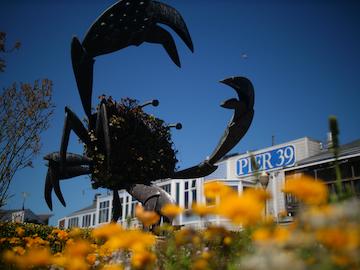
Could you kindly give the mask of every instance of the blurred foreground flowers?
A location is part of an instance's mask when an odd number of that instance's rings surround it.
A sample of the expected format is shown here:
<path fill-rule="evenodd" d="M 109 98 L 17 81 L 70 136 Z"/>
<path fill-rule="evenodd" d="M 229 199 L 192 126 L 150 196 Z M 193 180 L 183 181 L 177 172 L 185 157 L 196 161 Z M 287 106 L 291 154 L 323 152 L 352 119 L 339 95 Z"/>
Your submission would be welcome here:
<path fill-rule="evenodd" d="M 327 189 L 323 184 L 308 177 L 301 177 L 287 180 L 283 191 L 297 197 L 303 203 L 294 222 L 286 225 L 276 223 L 264 217 L 264 205 L 269 196 L 263 189 L 249 189 L 240 195 L 230 188 L 218 182 L 205 183 L 204 192 L 211 204 L 194 203 L 187 213 L 205 218 L 209 215 L 220 215 L 228 219 L 240 230 L 230 231 L 224 227 L 209 225 L 202 229 L 183 228 L 178 230 L 167 224 L 156 228 L 154 232 L 146 232 L 147 228 L 160 220 L 156 213 L 144 210 L 140 204 L 136 209 L 136 215 L 144 225 L 145 230 L 135 229 L 124 229 L 118 224 L 109 224 L 92 230 L 88 229 L 63 230 L 30 224 L 0 224 L 1 269 L 134 269 L 199 269 L 293 269 L 360 269 L 360 202 L 355 198 L 335 203 L 329 204 Z M 184 211 L 175 205 L 168 205 L 162 209 L 162 213 L 175 217 Z"/>

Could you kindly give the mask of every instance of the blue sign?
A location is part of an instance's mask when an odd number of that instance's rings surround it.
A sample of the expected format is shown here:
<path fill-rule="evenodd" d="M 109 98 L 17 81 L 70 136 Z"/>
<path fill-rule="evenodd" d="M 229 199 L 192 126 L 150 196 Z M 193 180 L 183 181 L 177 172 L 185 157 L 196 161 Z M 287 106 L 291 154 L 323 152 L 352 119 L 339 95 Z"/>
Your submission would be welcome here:
<path fill-rule="evenodd" d="M 289 145 L 284 147 L 283 147 L 266 152 L 258 154 L 254 156 L 259 171 L 265 171 L 281 167 L 285 167 L 294 165 L 295 161 L 295 149 L 293 145 Z M 236 175 L 241 176 L 247 175 L 253 173 L 254 169 L 251 160 L 251 156 L 247 156 L 249 157 L 242 158 L 236 161 Z"/>

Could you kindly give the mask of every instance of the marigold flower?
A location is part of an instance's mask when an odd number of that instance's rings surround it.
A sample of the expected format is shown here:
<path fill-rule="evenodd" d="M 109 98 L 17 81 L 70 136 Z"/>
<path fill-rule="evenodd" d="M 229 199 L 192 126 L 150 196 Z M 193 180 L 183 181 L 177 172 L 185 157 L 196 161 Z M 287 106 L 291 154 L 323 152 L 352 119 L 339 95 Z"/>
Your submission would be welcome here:
<path fill-rule="evenodd" d="M 52 234 L 56 234 L 57 238 L 62 241 L 66 241 L 67 240 L 69 236 L 67 232 L 63 230 L 58 229 L 54 229 L 52 232 Z"/>
<path fill-rule="evenodd" d="M 159 222 L 160 217 L 156 212 L 152 211 L 145 211 L 141 204 L 137 204 L 135 210 L 135 216 L 137 217 L 140 222 L 142 222 L 145 227 L 146 227 L 150 226 Z"/>
<path fill-rule="evenodd" d="M 178 205 L 172 204 L 166 204 L 163 208 L 162 206 L 161 213 L 165 216 L 166 216 L 170 218 L 173 218 L 179 215 L 183 212 L 183 208 L 179 207 Z"/>
<path fill-rule="evenodd" d="M 145 250 L 141 252 L 134 252 L 132 256 L 131 262 L 132 266 L 136 269 L 152 269 L 152 265 L 154 264 L 156 260 L 156 255 L 151 252 Z"/>
<path fill-rule="evenodd" d="M 206 198 L 210 199 L 214 199 L 218 197 L 219 196 L 221 197 L 229 195 L 234 195 L 236 194 L 233 189 L 232 189 L 228 186 L 222 183 L 217 181 L 212 181 L 214 182 L 208 182 L 204 184 L 204 194 Z"/>
<path fill-rule="evenodd" d="M 360 233 L 358 228 L 351 227 L 335 227 L 325 228 L 319 229 L 316 233 L 316 237 L 322 244 L 331 249 L 338 250 L 353 250 L 360 247 Z"/>
<path fill-rule="evenodd" d="M 51 256 L 50 251 L 46 248 L 32 248 L 31 250 L 27 250 L 25 254 L 21 256 L 17 256 L 13 253 L 6 252 L 4 256 L 4 259 L 11 263 L 15 263 L 17 267 L 21 269 L 29 269 L 27 268 L 46 266 L 50 264 L 51 262 Z"/>
<path fill-rule="evenodd" d="M 269 229 L 265 228 L 260 228 L 256 230 L 255 230 L 252 235 L 252 239 L 255 241 L 261 242 L 265 241 L 269 241 L 271 238 L 271 234 Z"/>
<path fill-rule="evenodd" d="M 206 260 L 202 258 L 199 258 L 201 259 L 197 259 L 192 265 L 192 268 L 190 269 L 195 270 L 203 270 L 210 269 L 207 260 Z"/>
<path fill-rule="evenodd" d="M 292 194 L 302 201 L 306 203 L 306 204 L 315 205 L 326 203 L 328 198 L 328 190 L 325 184 L 321 181 L 317 181 L 311 177 L 307 176 L 302 176 L 300 177 L 288 177 L 286 180 L 285 187 L 283 188 L 283 192 Z"/>
<path fill-rule="evenodd" d="M 90 243 L 84 240 L 78 240 L 71 243 L 72 244 L 67 244 L 65 250 L 65 254 L 69 255 L 71 257 L 83 257 L 92 251 L 92 247 L 91 247 Z"/>
<path fill-rule="evenodd" d="M 249 188 L 244 191 L 243 195 L 247 195 L 252 196 L 261 201 L 265 201 L 271 198 L 271 195 L 266 190 L 259 188 Z"/>
<path fill-rule="evenodd" d="M 197 203 L 193 203 L 192 206 L 192 212 L 200 216 L 201 217 L 208 215 L 216 214 L 215 213 L 215 207 L 213 206 L 208 206 L 204 204 Z"/>
<path fill-rule="evenodd" d="M 224 245 L 228 245 L 226 246 L 230 245 L 233 241 L 231 237 L 230 236 L 226 236 L 223 241 Z"/>
<path fill-rule="evenodd" d="M 96 261 L 97 256 L 95 255 L 97 254 L 91 253 L 93 254 L 88 254 L 86 258 L 86 260 L 90 265 L 94 265 Z"/>
<path fill-rule="evenodd" d="M 24 248 L 20 246 L 15 246 L 17 247 L 13 247 L 13 249 L 12 249 L 15 253 L 19 255 L 23 255 L 25 254 L 25 250 Z"/>
<path fill-rule="evenodd" d="M 24 234 L 25 230 L 21 227 L 17 227 L 16 230 L 17 235 L 20 237 L 22 237 Z"/>
<path fill-rule="evenodd" d="M 92 236 L 95 238 L 109 238 L 122 232 L 123 231 L 122 227 L 118 224 L 113 223 L 109 223 L 109 224 L 104 225 L 94 229 L 92 232 Z"/>
<path fill-rule="evenodd" d="M 254 196 L 250 195 L 245 195 L 240 196 L 236 196 L 232 195 L 225 197 L 221 199 L 217 209 L 218 214 L 230 219 L 235 224 L 247 226 L 255 224 L 261 220 L 263 215 L 263 210 L 264 204 L 260 201 Z"/>
<path fill-rule="evenodd" d="M 146 249 L 146 248 L 150 247 L 155 244 L 155 236 L 149 233 L 143 232 L 139 230 L 124 230 L 123 232 L 119 234 L 108 239 L 104 245 L 102 246 L 104 247 L 108 250 L 113 251 L 120 249 L 126 249 L 137 250 L 137 251 Z"/>
<path fill-rule="evenodd" d="M 13 237 L 9 239 L 9 243 L 11 244 L 15 244 L 15 245 L 20 243 L 21 242 L 19 238 L 15 237 Z"/>

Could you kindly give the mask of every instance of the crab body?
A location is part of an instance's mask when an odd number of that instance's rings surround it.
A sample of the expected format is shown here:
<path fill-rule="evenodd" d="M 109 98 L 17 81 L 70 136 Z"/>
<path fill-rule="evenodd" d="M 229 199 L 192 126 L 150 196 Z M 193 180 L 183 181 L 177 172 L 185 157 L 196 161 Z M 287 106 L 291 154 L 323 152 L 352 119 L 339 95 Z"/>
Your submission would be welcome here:
<path fill-rule="evenodd" d="M 175 202 L 164 190 L 151 184 L 155 180 L 169 178 L 185 179 L 202 177 L 216 171 L 216 163 L 236 145 L 249 129 L 254 113 L 254 90 L 251 82 L 246 77 L 233 77 L 220 81 L 236 90 L 237 98 L 228 99 L 220 105 L 224 108 L 233 110 L 234 114 L 217 146 L 208 158 L 194 166 L 180 171 L 176 170 L 176 155 L 171 138 L 170 127 L 181 128 L 181 124 L 166 125 L 164 121 L 146 113 L 143 108 L 148 105 L 157 106 L 159 101 L 155 100 L 139 105 L 135 100 L 125 99 L 118 103 L 103 95 L 95 113 L 91 110 L 92 104 L 93 65 L 97 56 L 114 52 L 132 45 L 138 46 L 144 42 L 161 44 L 174 63 L 180 67 L 180 62 L 175 43 L 170 33 L 158 24 L 165 24 L 177 33 L 191 51 L 193 51 L 193 44 L 185 22 L 177 10 L 163 3 L 151 0 L 129 0 L 119 1 L 109 8 L 93 23 L 82 42 L 74 36 L 71 45 L 72 65 L 81 101 L 88 120 L 86 127 L 70 108 L 65 107 L 65 122 L 59 151 L 49 154 L 44 157 L 48 162 L 48 170 L 45 183 L 45 199 L 50 209 L 52 209 L 51 193 L 55 192 L 61 203 L 66 206 L 60 187 L 59 181 L 81 175 L 91 175 L 93 188 L 104 187 L 113 191 L 113 221 L 118 221 L 121 211 L 118 189 L 125 189 L 147 209 L 160 212 L 162 205 Z M 84 155 L 67 153 L 70 132 L 74 132 L 85 145 Z M 169 217 L 163 218 L 171 223 Z"/>

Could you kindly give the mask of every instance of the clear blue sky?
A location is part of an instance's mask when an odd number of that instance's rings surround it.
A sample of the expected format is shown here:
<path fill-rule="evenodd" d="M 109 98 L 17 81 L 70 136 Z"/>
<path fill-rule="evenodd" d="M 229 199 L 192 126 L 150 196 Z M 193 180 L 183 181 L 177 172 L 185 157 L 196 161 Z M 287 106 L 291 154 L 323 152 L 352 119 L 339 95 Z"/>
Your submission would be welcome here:
<path fill-rule="evenodd" d="M 252 80 L 256 93 L 254 121 L 249 131 L 233 152 L 242 152 L 270 146 L 272 134 L 277 144 L 305 136 L 325 141 L 328 126 L 327 121 L 329 114 L 338 116 L 341 134 L 340 141 L 344 143 L 360 138 L 359 116 L 360 112 L 360 1 L 271 1 L 207 0 L 187 1 L 163 0 L 181 12 L 187 24 L 195 46 L 195 54 L 191 53 L 173 31 L 183 68 L 177 68 L 170 60 L 161 46 L 145 44 L 139 47 L 131 47 L 115 53 L 97 58 L 94 71 L 93 105 L 97 102 L 97 96 L 104 93 L 117 99 L 128 96 L 143 101 L 154 98 L 160 99 L 160 107 L 146 109 L 168 122 L 183 122 L 183 130 L 173 132 L 173 138 L 177 149 L 180 168 L 195 165 L 212 152 L 231 116 L 231 112 L 218 106 L 224 100 L 235 96 L 233 90 L 217 81 L 230 76 L 245 76 Z M 6 72 L 0 75 L 1 89 L 15 82 L 32 82 L 36 79 L 49 78 L 54 84 L 55 115 L 51 121 L 51 127 L 42 137 L 43 145 L 40 156 L 33 161 L 35 167 L 19 171 L 13 181 L 9 192 L 15 196 L 10 199 L 6 209 L 21 208 L 21 192 L 29 192 L 25 206 L 37 213 L 49 213 L 43 195 L 46 168 L 41 156 L 59 149 L 64 116 L 64 106 L 69 106 L 82 118 L 84 114 L 77 91 L 70 60 L 70 44 L 73 34 L 82 39 L 89 26 L 113 1 L 2 1 L 0 13 L 0 30 L 7 32 L 9 44 L 18 40 L 22 42 L 21 50 L 6 56 L 8 66 Z M 57 219 L 90 204 L 94 193 L 87 175 L 61 182 L 62 190 L 68 206 L 64 208 L 53 195 L 54 209 L 51 223 L 55 224 Z M 72 135 L 69 151 L 82 154 L 82 148 L 76 137 Z M 248 58 L 241 57 L 244 52 Z"/>

